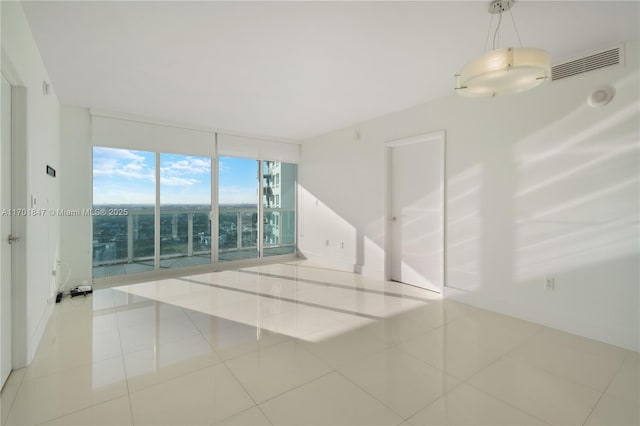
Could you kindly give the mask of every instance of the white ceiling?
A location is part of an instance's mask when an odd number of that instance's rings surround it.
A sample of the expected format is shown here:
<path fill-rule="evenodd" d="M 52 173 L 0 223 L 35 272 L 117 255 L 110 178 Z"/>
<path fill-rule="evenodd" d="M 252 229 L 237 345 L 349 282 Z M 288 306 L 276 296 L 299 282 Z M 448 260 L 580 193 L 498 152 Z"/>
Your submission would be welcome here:
<path fill-rule="evenodd" d="M 454 74 L 469 60 L 482 53 L 491 17 L 487 12 L 489 1 L 405 2 L 103 2 L 22 2 L 59 99 L 63 104 L 109 110 L 259 135 L 291 139 L 304 139 L 453 93 Z M 585 1 L 560 2 L 518 1 L 512 10 L 524 46 L 547 48 L 554 63 L 639 36 L 639 2 Z M 504 19 L 500 47 L 517 44 L 510 19 Z"/>

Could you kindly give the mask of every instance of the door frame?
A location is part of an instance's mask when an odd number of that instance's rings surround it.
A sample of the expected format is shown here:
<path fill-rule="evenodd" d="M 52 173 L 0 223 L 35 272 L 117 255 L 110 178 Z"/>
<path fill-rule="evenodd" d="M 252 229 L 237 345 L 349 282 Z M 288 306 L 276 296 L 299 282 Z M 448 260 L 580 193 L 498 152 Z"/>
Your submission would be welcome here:
<path fill-rule="evenodd" d="M 418 143 L 437 142 L 442 142 L 443 146 L 441 181 L 442 183 L 442 195 L 441 204 L 443 215 L 442 226 L 443 228 L 441 245 L 443 250 L 442 263 L 442 284 L 440 288 L 440 294 L 444 296 L 444 291 L 447 286 L 447 252 L 446 248 L 447 234 L 447 180 L 446 182 L 447 173 L 446 169 L 447 159 L 446 130 L 440 130 L 432 132 L 396 139 L 389 140 L 384 142 L 384 159 L 385 163 L 384 186 L 385 205 L 384 222 L 385 247 L 384 277 L 386 281 L 391 281 L 392 241 L 392 234 L 391 221 L 392 207 L 391 190 L 392 186 L 391 181 L 392 177 L 391 150 L 397 147 Z"/>
<path fill-rule="evenodd" d="M 27 90 L 3 49 L 1 73 L 11 86 L 11 186 L 12 194 L 11 199 L 12 209 L 26 209 L 28 196 L 27 185 L 28 172 L 27 151 Z M 12 245 L 11 285 L 12 299 L 12 369 L 27 367 L 29 360 L 29 347 L 27 328 L 27 301 L 26 284 L 27 272 L 26 265 L 27 243 L 27 229 L 26 216 L 13 216 L 11 234 L 20 238 L 19 243 Z"/>
<path fill-rule="evenodd" d="M 3 211 L 2 218 L 3 225 L 0 235 L 0 245 L 2 253 L 1 277 L 2 281 L 0 295 L 1 302 L 0 311 L 0 340 L 0 374 L 0 390 L 4 385 L 13 368 L 12 340 L 13 330 L 12 295 L 13 291 L 12 280 L 12 243 L 5 238 L 13 232 L 11 224 L 13 219 L 11 214 L 5 214 L 4 209 L 11 209 L 11 184 L 12 180 L 11 173 L 12 166 L 11 151 L 12 140 L 11 129 L 11 98 L 12 86 L 2 73 L 2 87 L 0 91 L 2 95 L 2 132 L 2 144 L 0 158 L 1 162 L 0 189 L 2 201 L 9 204 L 2 204 Z M 5 101 L 8 105 L 8 120 L 5 120 Z M 9 369 L 5 377 L 5 367 Z M 3 359 L 6 354 L 7 360 Z M 7 138 L 4 133 L 8 133 Z"/>

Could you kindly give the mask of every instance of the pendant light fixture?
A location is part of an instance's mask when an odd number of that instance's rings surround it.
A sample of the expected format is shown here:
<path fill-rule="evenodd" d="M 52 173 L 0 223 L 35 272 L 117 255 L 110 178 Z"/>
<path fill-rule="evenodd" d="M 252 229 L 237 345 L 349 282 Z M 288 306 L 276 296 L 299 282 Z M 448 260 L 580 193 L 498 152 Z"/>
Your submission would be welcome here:
<path fill-rule="evenodd" d="M 493 50 L 466 64 L 456 76 L 456 91 L 459 95 L 467 97 L 487 97 L 524 92 L 538 86 L 546 81 L 551 75 L 550 55 L 545 50 L 536 48 L 524 48 L 510 10 L 513 5 L 513 0 L 493 0 L 489 7 L 489 12 L 492 16 L 489 30 L 485 44 L 485 50 L 491 30 L 494 15 L 498 15 L 498 22 L 493 37 Z M 509 11 L 519 43 L 521 47 L 498 48 L 499 34 L 504 12 Z"/>

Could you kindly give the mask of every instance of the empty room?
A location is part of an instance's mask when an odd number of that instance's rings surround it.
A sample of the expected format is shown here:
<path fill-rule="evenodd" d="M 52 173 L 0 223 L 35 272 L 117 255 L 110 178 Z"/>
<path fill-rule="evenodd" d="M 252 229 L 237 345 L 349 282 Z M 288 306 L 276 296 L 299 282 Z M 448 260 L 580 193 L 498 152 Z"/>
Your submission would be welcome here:
<path fill-rule="evenodd" d="M 0 424 L 15 425 L 640 425 L 640 1 L 150 1 L 1 1 L 0 298 Z"/>

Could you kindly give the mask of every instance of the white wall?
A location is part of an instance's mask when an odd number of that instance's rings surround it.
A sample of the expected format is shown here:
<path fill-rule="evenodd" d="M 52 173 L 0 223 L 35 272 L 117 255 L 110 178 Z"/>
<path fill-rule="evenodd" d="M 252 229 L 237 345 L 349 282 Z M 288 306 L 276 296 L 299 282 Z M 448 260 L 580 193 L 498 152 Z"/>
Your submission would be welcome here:
<path fill-rule="evenodd" d="M 21 93 L 25 94 L 23 124 L 19 130 L 19 148 L 22 158 L 12 164 L 13 169 L 21 179 L 13 183 L 18 187 L 17 200 L 12 207 L 44 209 L 55 209 L 59 207 L 60 193 L 60 179 L 46 175 L 46 166 L 50 165 L 60 173 L 60 105 L 51 85 L 47 96 L 43 92 L 43 81 L 50 81 L 20 3 L 16 2 L 1 2 L 2 14 L 1 40 L 2 50 L 2 71 L 13 85 L 23 87 Z M 58 284 L 52 272 L 57 268 L 59 232 L 59 218 L 52 214 L 36 217 L 22 217 L 15 220 L 19 228 L 19 235 L 22 239 L 18 250 L 21 263 L 26 270 L 23 282 L 13 282 L 19 304 L 14 306 L 14 324 L 26 334 L 26 342 L 18 342 L 20 347 L 14 348 L 19 354 L 13 366 L 20 366 L 30 362 L 41 338 L 53 305 Z"/>
<path fill-rule="evenodd" d="M 300 172 L 300 250 L 305 257 L 381 278 L 385 277 L 385 252 L 386 172 L 385 141 L 446 129 L 447 159 L 447 295 L 473 304 L 628 348 L 639 350 L 639 256 L 638 249 L 639 151 L 638 42 L 626 45 L 626 66 L 600 70 L 554 82 L 527 93 L 491 99 L 468 99 L 451 96 L 309 140 L 303 144 Z M 586 96 L 602 84 L 612 84 L 618 92 L 614 100 L 604 108 L 588 108 Z M 555 276 L 555 292 L 543 289 L 543 277 Z"/>
<path fill-rule="evenodd" d="M 61 154 L 61 207 L 73 211 L 81 211 L 92 208 L 92 154 L 91 131 L 91 117 L 88 109 L 64 106 L 61 110 L 61 133 L 62 137 Z M 67 290 L 86 281 L 91 284 L 92 276 L 92 218 L 88 216 L 67 216 L 61 218 L 61 231 L 60 278 L 60 286 Z"/>

